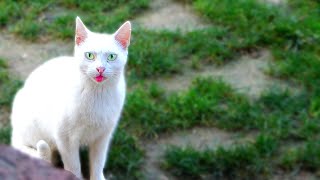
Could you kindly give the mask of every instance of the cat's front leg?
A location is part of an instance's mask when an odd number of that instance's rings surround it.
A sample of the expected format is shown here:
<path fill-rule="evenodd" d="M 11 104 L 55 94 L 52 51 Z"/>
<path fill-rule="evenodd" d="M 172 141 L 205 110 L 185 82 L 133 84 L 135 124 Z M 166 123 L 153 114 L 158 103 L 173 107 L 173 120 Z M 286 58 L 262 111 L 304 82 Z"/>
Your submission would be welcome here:
<path fill-rule="evenodd" d="M 69 171 L 71 172 L 77 177 L 81 179 L 82 179 L 81 166 L 80 162 L 79 149 L 79 145 L 77 142 L 68 140 L 63 138 L 61 138 L 59 142 L 57 142 L 58 151 L 59 151 L 64 165 L 64 169 Z"/>
<path fill-rule="evenodd" d="M 90 162 L 90 180 L 105 180 L 105 178 L 103 174 L 103 169 L 106 161 L 108 149 L 111 137 L 111 133 L 106 135 L 105 135 L 98 138 L 93 142 L 91 143 L 89 148 Z"/>

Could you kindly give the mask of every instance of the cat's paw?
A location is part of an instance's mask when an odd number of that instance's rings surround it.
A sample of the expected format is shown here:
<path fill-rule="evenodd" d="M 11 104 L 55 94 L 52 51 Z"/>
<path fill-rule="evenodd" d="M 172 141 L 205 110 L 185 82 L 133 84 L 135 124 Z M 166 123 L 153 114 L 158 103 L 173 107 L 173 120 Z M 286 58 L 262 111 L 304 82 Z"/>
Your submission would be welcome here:
<path fill-rule="evenodd" d="M 51 162 L 51 150 L 49 146 L 44 140 L 40 140 L 40 142 L 39 140 L 36 146 L 37 146 L 37 151 L 40 158 L 49 162 Z"/>
<path fill-rule="evenodd" d="M 90 177 L 90 180 L 107 180 L 110 178 L 105 178 L 103 174 L 98 177 Z"/>

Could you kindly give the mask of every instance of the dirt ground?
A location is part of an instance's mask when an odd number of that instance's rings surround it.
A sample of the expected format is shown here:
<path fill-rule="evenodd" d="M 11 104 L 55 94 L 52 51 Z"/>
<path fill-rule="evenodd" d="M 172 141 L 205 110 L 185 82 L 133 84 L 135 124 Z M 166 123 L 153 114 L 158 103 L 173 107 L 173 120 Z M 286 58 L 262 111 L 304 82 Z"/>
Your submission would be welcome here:
<path fill-rule="evenodd" d="M 12 75 L 17 77 L 23 80 L 25 80 L 30 73 L 38 66 L 47 60 L 54 57 L 65 55 L 73 55 L 73 42 L 68 42 L 58 41 L 43 43 L 33 43 L 16 38 L 13 36 L 8 34 L 2 33 L 0 36 L 0 53 L 1 57 L 7 59 Z"/>
<path fill-rule="evenodd" d="M 199 17 L 195 13 L 189 5 L 185 4 L 178 3 L 171 0 L 155 0 L 152 1 L 150 10 L 135 20 L 137 24 L 149 29 L 156 30 L 163 29 L 175 31 L 176 30 L 180 30 L 183 32 L 204 28 L 210 26 L 207 24 Z"/>

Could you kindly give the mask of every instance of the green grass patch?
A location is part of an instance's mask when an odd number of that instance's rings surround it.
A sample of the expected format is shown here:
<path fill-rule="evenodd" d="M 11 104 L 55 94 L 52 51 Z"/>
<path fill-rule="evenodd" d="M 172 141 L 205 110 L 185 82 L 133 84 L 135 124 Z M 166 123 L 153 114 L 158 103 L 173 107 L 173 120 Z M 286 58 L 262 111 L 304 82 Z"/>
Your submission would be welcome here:
<path fill-rule="evenodd" d="M 271 163 L 269 157 L 274 154 L 277 149 L 278 145 L 276 140 L 269 136 L 260 135 L 257 139 L 255 143 L 244 145 L 239 145 L 229 148 L 224 148 L 220 147 L 216 150 L 212 150 L 198 151 L 190 147 L 186 148 L 170 147 L 165 154 L 165 160 L 163 164 L 163 168 L 169 171 L 174 175 L 178 177 L 188 177 L 188 179 L 200 179 L 204 177 L 207 177 L 211 179 L 252 179 L 250 178 L 259 179 L 264 179 L 268 177 L 272 169 L 270 165 Z"/>
<path fill-rule="evenodd" d="M 234 130 L 247 130 L 259 128 L 259 123 L 263 120 L 258 108 L 253 106 L 247 98 L 243 95 L 235 92 L 230 86 L 218 79 L 206 78 L 196 78 L 190 88 L 183 92 L 166 95 L 165 91 L 158 86 L 154 84 L 150 86 L 146 85 L 142 85 L 128 94 L 126 104 L 124 108 L 123 116 L 120 126 L 127 128 L 132 132 L 139 137 L 156 137 L 159 133 L 172 132 L 183 129 L 187 129 L 196 126 L 217 126 L 225 129 Z"/>
<path fill-rule="evenodd" d="M 140 171 L 143 161 L 144 153 L 139 146 L 137 139 L 133 136 L 127 133 L 122 129 L 117 129 L 112 140 L 110 149 L 108 153 L 108 158 L 104 170 L 105 177 L 111 177 L 111 179 L 121 180 L 128 179 L 140 179 L 143 177 Z M 85 148 L 80 151 L 81 162 L 81 166 L 83 174 L 85 178 L 89 178 L 89 157 L 88 148 Z M 62 161 L 61 164 L 62 166 Z"/>
<path fill-rule="evenodd" d="M 319 121 L 308 113 L 308 109 L 310 105 L 310 97 L 306 92 L 302 92 L 298 94 L 294 94 L 287 91 L 272 90 L 265 93 L 257 100 L 256 104 L 259 108 L 258 114 L 264 117 L 264 121 L 261 121 L 259 125 L 259 129 L 271 133 L 275 137 L 282 139 L 305 139 L 312 138 L 316 137 L 317 132 L 312 134 L 311 128 L 312 124 L 311 122 L 317 122 Z"/>
<path fill-rule="evenodd" d="M 13 100 L 14 96 L 18 89 L 22 86 L 22 82 L 18 80 L 12 78 L 7 69 L 7 64 L 5 60 L 0 58 L 0 107 L 10 107 Z"/>
<path fill-rule="evenodd" d="M 189 91 L 179 94 L 174 94 L 169 96 L 165 96 L 164 91 L 160 87 L 153 84 L 152 86 L 148 87 L 140 86 L 128 95 L 126 104 L 124 109 L 122 122 L 121 126 L 129 128 L 135 135 L 146 137 L 155 137 L 160 133 L 172 131 L 183 128 L 189 128 L 195 125 L 199 125 L 207 123 L 214 118 L 211 117 L 215 110 L 213 106 L 218 104 L 216 98 L 223 98 L 225 93 L 228 93 L 231 88 L 220 81 L 215 81 L 211 79 L 199 79 L 195 80 L 193 85 Z M 195 97 L 201 97 L 204 93 L 208 97 L 198 98 Z M 181 107 L 185 107 L 182 110 Z"/>
<path fill-rule="evenodd" d="M 11 141 L 11 127 L 7 126 L 8 127 L 4 127 L 0 128 L 0 144 L 5 144 L 9 145 Z"/>
<path fill-rule="evenodd" d="M 124 110 L 121 126 L 127 128 L 132 132 L 139 137 L 155 137 L 162 133 L 169 132 L 173 132 L 180 129 L 187 129 L 196 126 L 214 126 L 229 130 L 240 130 L 244 131 L 253 130 L 259 130 L 282 140 L 291 139 L 301 140 L 314 139 L 319 135 L 318 130 L 320 122 L 318 116 L 314 116 L 319 110 L 317 101 L 311 101 L 312 97 L 306 92 L 302 91 L 299 93 L 293 94 L 288 91 L 275 89 L 264 92 L 261 97 L 254 101 L 250 101 L 245 95 L 238 93 L 228 85 L 220 80 L 209 78 L 196 78 L 191 86 L 186 91 L 167 95 L 163 89 L 155 84 L 149 85 L 141 85 L 128 94 L 127 101 Z M 310 109 L 315 112 L 310 114 Z"/>
<path fill-rule="evenodd" d="M 242 95 L 235 92 L 235 90 L 221 80 L 216 80 L 209 78 L 198 78 L 193 81 L 193 85 L 184 93 L 180 93 L 169 97 L 167 105 L 170 109 L 170 117 L 171 121 L 184 128 L 188 128 L 197 125 L 215 125 L 222 128 L 231 129 L 249 129 L 255 127 L 255 117 L 251 116 L 251 106 L 248 100 Z"/>
<path fill-rule="evenodd" d="M 132 40 L 129 52 L 128 68 L 128 75 L 131 77 L 146 78 L 164 76 L 176 73 L 181 71 L 180 64 L 181 66 L 181 56 L 179 44 L 175 42 L 181 41 L 181 35 L 178 33 L 176 33 L 165 31 L 154 32 L 142 29 L 133 30 Z"/>
<path fill-rule="evenodd" d="M 143 176 L 140 170 L 143 162 L 144 154 L 141 148 L 138 144 L 138 140 L 133 136 L 125 132 L 125 130 L 118 128 L 113 138 L 110 151 L 108 156 L 108 160 L 107 165 L 105 169 L 105 173 L 111 174 L 117 178 L 115 179 L 141 179 Z"/>
<path fill-rule="evenodd" d="M 190 147 L 186 148 L 172 147 L 168 148 L 165 153 L 165 159 L 162 165 L 162 167 L 177 177 L 187 177 L 190 179 L 207 177 L 215 179 L 269 179 L 278 167 L 286 172 L 299 171 L 303 170 L 313 172 L 318 172 L 320 169 L 320 146 L 318 141 L 307 142 L 301 146 L 294 148 L 290 148 L 283 152 L 279 151 L 279 141 L 275 139 L 272 135 L 259 135 L 254 143 L 250 143 L 243 145 L 239 145 L 229 148 L 224 148 L 220 147 L 216 150 L 211 150 L 199 151 Z"/>
<path fill-rule="evenodd" d="M 282 169 L 289 171 L 295 170 L 297 168 L 303 169 L 304 170 L 313 172 L 318 171 L 320 170 L 320 142 L 318 140 L 314 141 L 305 143 L 302 147 L 292 148 L 291 148 L 284 152 L 284 154 L 281 158 L 279 165 Z"/>

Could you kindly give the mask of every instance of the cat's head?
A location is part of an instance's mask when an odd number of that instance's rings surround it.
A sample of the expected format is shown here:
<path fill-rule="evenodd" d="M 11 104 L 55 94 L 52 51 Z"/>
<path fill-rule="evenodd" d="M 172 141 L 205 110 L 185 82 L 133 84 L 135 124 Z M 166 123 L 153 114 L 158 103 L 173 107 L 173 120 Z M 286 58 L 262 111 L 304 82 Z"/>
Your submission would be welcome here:
<path fill-rule="evenodd" d="M 75 58 L 80 61 L 80 69 L 82 73 L 95 82 L 100 83 L 107 82 L 111 82 L 121 76 L 124 70 L 125 65 L 127 61 L 128 51 L 128 47 L 130 43 L 131 31 L 131 25 L 129 21 L 125 22 L 115 33 L 111 34 L 102 34 L 89 31 L 78 16 L 76 19 L 75 46 L 74 53 Z"/>

